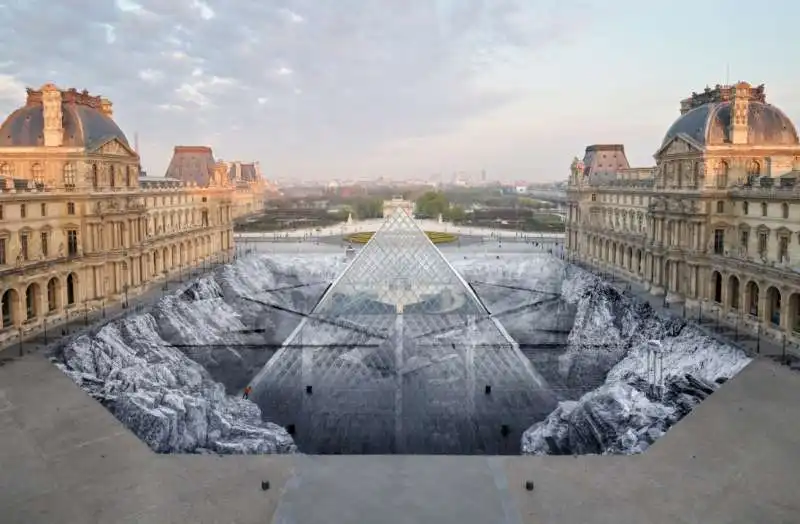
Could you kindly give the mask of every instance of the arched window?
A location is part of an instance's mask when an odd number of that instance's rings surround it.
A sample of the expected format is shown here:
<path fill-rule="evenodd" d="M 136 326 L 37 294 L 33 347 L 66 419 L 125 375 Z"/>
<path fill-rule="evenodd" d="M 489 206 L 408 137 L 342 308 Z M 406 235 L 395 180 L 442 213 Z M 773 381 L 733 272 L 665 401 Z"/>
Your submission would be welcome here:
<path fill-rule="evenodd" d="M 13 177 L 13 169 L 11 165 L 11 164 L 6 163 L 2 163 L 1 165 L 0 163 L 0 176 L 7 178 L 9 178 Z"/>
<path fill-rule="evenodd" d="M 48 311 L 54 311 L 57 309 L 59 300 L 58 299 L 58 280 L 55 278 L 51 278 L 47 284 L 47 305 Z"/>
<path fill-rule="evenodd" d="M 760 175 L 761 173 L 761 166 L 759 162 L 755 160 L 753 160 L 748 164 L 747 171 L 747 175 L 751 176 L 756 175 Z"/>
<path fill-rule="evenodd" d="M 37 304 L 36 304 L 38 296 L 38 284 L 30 284 L 27 288 L 25 293 L 26 297 L 26 319 L 29 320 L 33 319 L 37 316 L 38 312 Z"/>
<path fill-rule="evenodd" d="M 75 304 L 77 294 L 76 279 L 74 274 L 70 273 L 67 278 L 67 304 Z"/>
<path fill-rule="evenodd" d="M 13 326 L 17 319 L 16 316 L 18 314 L 16 310 L 18 296 L 16 290 L 10 289 L 3 293 L 2 298 L 2 325 L 4 328 Z"/>
<path fill-rule="evenodd" d="M 65 189 L 70 190 L 75 189 L 76 173 L 76 168 L 74 164 L 70 163 L 66 163 L 63 168 L 63 177 L 64 181 Z"/>
<path fill-rule="evenodd" d="M 31 168 L 32 179 L 38 190 L 44 188 L 44 171 L 42 165 L 38 163 L 34 163 Z"/>
<path fill-rule="evenodd" d="M 766 217 L 768 214 L 768 206 L 766 202 L 762 202 L 761 205 L 761 213 L 763 217 Z"/>

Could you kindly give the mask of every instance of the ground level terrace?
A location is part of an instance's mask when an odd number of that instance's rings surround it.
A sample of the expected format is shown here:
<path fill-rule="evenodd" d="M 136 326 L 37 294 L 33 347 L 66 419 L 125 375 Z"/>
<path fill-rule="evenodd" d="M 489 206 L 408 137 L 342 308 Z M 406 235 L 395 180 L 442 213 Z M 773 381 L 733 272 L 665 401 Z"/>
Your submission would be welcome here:
<path fill-rule="evenodd" d="M 372 219 L 374 220 L 355 221 L 351 223 L 343 223 L 321 228 L 305 228 L 288 231 L 264 232 L 248 232 L 236 233 L 237 239 L 250 240 L 280 238 L 304 238 L 340 236 L 356 233 L 377 231 L 384 224 L 384 219 Z M 503 239 L 517 239 L 521 238 L 560 241 L 564 240 L 564 233 L 532 232 L 526 232 L 513 230 L 460 226 L 445 222 L 440 222 L 436 220 L 418 220 L 417 222 L 423 230 L 450 233 L 457 235 L 474 236 Z"/>
<path fill-rule="evenodd" d="M 759 358 L 713 394 L 641 456 L 513 457 L 457 456 L 248 456 L 160 455 L 152 452 L 98 403 L 40 355 L 29 355 L 0 366 L 0 499 L 4 523 L 208 523 L 397 524 L 420 521 L 447 524 L 673 523 L 767 524 L 796 522 L 800 508 L 796 485 L 800 440 L 800 374 Z"/>
<path fill-rule="evenodd" d="M 48 326 L 53 327 L 77 315 L 85 315 L 89 312 L 142 293 L 153 283 L 202 264 L 220 261 L 233 256 L 233 240 L 228 231 L 210 232 L 206 229 L 198 229 L 195 234 L 185 233 L 159 239 L 142 248 L 135 247 L 117 252 L 44 261 L 32 265 L 0 271 L 2 277 L 0 331 L 0 346 L 19 340 Z"/>
<path fill-rule="evenodd" d="M 648 286 L 651 293 L 664 296 L 667 302 L 685 302 L 692 306 L 704 308 L 703 314 L 711 313 L 719 317 L 719 321 L 733 325 L 738 329 L 746 330 L 779 340 L 786 336 L 792 343 L 800 343 L 800 274 L 785 268 L 777 268 L 749 260 L 668 249 L 655 246 L 643 247 L 640 239 L 613 238 L 609 235 L 589 234 L 582 238 L 584 242 L 571 249 L 571 254 L 601 270 L 612 270 Z"/>

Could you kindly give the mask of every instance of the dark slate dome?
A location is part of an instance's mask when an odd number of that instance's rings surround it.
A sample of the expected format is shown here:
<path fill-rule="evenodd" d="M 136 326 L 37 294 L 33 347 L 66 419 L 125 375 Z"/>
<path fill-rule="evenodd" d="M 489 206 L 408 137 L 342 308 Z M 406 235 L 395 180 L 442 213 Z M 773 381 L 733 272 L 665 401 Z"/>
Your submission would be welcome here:
<path fill-rule="evenodd" d="M 709 103 L 695 108 L 680 116 L 668 130 L 662 143 L 664 145 L 677 135 L 684 134 L 701 145 L 718 145 L 730 142 L 731 101 L 724 101 L 717 103 Z M 770 104 L 751 100 L 748 107 L 748 145 L 795 145 L 799 143 L 797 130 L 789 118 L 778 108 Z"/>
<path fill-rule="evenodd" d="M 91 149 L 99 146 L 111 139 L 116 139 L 128 146 L 128 141 L 125 135 L 112 118 L 104 114 L 101 110 L 85 105 L 70 103 L 62 103 L 63 144 L 64 146 L 83 147 Z M 44 125 L 43 108 L 41 104 L 23 106 L 10 114 L 0 128 L 0 147 L 39 147 L 44 145 Z"/>

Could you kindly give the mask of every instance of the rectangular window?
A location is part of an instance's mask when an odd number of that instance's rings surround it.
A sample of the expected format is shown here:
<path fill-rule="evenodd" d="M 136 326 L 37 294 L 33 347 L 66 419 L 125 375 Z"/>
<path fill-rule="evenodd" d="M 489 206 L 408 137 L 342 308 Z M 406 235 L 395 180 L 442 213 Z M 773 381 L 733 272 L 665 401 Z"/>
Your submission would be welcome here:
<path fill-rule="evenodd" d="M 74 215 L 75 213 L 75 203 L 73 202 L 68 202 L 67 205 L 67 214 L 70 215 Z"/>
<path fill-rule="evenodd" d="M 20 247 L 21 245 L 20 254 L 22 261 L 27 261 L 29 253 L 28 252 L 28 237 L 27 233 L 20 233 Z"/>
<path fill-rule="evenodd" d="M 20 207 L 20 217 L 22 218 L 26 218 L 27 213 L 26 204 L 21 204 Z"/>
<path fill-rule="evenodd" d="M 6 263 L 6 240 L 7 239 L 4 238 L 0 239 L 0 265 L 5 265 Z"/>
<path fill-rule="evenodd" d="M 749 231 L 740 231 L 740 245 L 741 253 L 745 256 L 748 252 L 749 236 Z"/>
<path fill-rule="evenodd" d="M 716 229 L 714 233 L 714 254 L 720 255 L 724 254 L 724 229 Z"/>
<path fill-rule="evenodd" d="M 778 254 L 778 259 L 780 262 L 784 262 L 788 261 L 788 248 L 789 238 L 784 236 L 779 237 Z"/>
<path fill-rule="evenodd" d="M 1 204 L 0 206 L 0 220 L 4 218 L 3 210 L 3 206 Z"/>
<path fill-rule="evenodd" d="M 49 247 L 48 243 L 49 235 L 47 232 L 41 232 L 41 244 L 42 254 L 45 258 L 49 256 Z"/>
<path fill-rule="evenodd" d="M 759 234 L 758 247 L 758 251 L 761 256 L 765 255 L 767 250 L 768 238 L 768 232 L 760 232 Z"/>
<path fill-rule="evenodd" d="M 76 256 L 78 252 L 78 245 L 77 230 L 69 230 L 67 233 L 67 250 L 68 256 Z"/>
<path fill-rule="evenodd" d="M 41 203 L 40 206 L 41 211 L 41 215 L 42 217 L 46 217 L 46 205 L 45 203 Z"/>

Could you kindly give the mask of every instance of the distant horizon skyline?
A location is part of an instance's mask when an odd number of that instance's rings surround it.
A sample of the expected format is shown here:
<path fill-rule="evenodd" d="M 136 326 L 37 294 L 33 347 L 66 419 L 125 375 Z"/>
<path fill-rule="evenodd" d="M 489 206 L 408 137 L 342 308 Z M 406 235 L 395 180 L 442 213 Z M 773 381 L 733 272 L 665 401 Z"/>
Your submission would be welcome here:
<path fill-rule="evenodd" d="M 679 117 L 679 101 L 706 86 L 742 81 L 766 85 L 767 101 L 782 109 L 797 126 L 800 119 L 800 72 L 786 65 L 800 62 L 800 37 L 791 22 L 800 16 L 800 5 L 783 0 L 763 0 L 756 11 L 743 2 L 677 0 L 671 3 L 646 5 L 628 0 L 600 4 L 599 0 L 408 0 L 402 3 L 341 0 L 335 4 L 305 0 L 267 0 L 257 3 L 224 3 L 220 0 L 117 0 L 87 10 L 40 0 L 0 6 L 0 23 L 13 29 L 0 35 L 6 54 L 0 64 L 0 112 L 6 115 L 24 102 L 26 86 L 37 88 L 48 82 L 101 94 L 114 102 L 114 118 L 131 141 L 137 134 L 143 169 L 153 177 L 165 174 L 175 145 L 209 145 L 217 158 L 260 163 L 264 177 L 317 180 L 375 177 L 423 178 L 433 173 L 484 169 L 502 181 L 556 182 L 567 178 L 572 159 L 593 143 L 623 144 L 631 167 L 649 167 L 668 127 Z M 710 32 L 706 25 L 721 18 L 726 22 Z M 59 34 L 59 46 L 51 46 L 52 34 Z"/>

